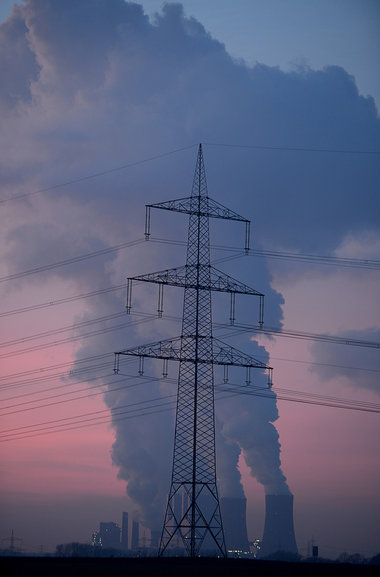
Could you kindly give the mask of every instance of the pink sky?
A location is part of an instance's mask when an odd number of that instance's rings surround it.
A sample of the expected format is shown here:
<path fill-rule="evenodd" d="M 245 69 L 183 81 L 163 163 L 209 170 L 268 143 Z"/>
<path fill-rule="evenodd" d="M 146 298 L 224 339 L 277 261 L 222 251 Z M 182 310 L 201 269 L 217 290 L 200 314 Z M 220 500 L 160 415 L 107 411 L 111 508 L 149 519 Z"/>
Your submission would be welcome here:
<path fill-rule="evenodd" d="M 378 415 L 325 407 L 318 407 L 278 400 L 280 417 L 276 424 L 280 434 L 283 470 L 295 497 L 295 522 L 299 548 L 303 553 L 311 539 L 320 544 L 321 554 L 328 556 L 346 549 L 352 551 L 360 544 L 360 550 L 369 554 L 377 549 L 376 530 L 379 477 L 378 442 Z M 113 499 L 109 520 L 121 521 L 115 514 L 118 504 L 133 512 L 133 504 L 125 497 L 125 482 L 117 479 L 117 469 L 111 465 L 110 448 L 114 438 L 113 430 L 106 424 L 12 441 L 1 445 L 2 474 L 1 478 L 2 492 L 6 505 L 5 522 L 26 540 L 24 545 L 38 549 L 40 543 L 53 549 L 56 541 L 68 533 L 67 529 L 50 537 L 53 510 L 68 501 L 76 503 L 80 512 L 83 497 L 83 509 L 75 538 L 86 541 L 92 528 L 86 521 L 88 500 L 93 496 L 99 499 L 99 515 L 104 513 L 104 504 Z M 285 326 L 304 330 L 313 325 L 317 331 L 331 332 L 346 310 L 348 327 L 354 321 L 363 326 L 370 324 L 372 312 L 367 310 L 367 319 L 360 308 L 354 316 L 350 304 L 359 287 L 353 281 L 345 295 L 346 305 L 340 300 L 341 311 L 333 307 L 326 316 L 324 298 L 334 299 L 348 272 L 334 274 L 318 285 L 319 298 L 313 309 L 302 307 L 308 314 L 298 314 L 299 308 L 317 282 L 312 278 L 293 286 L 277 285 L 285 295 Z M 267 344 L 274 368 L 274 389 L 286 388 L 338 397 L 379 402 L 376 392 L 350 387 L 343 378 L 324 383 L 305 365 L 279 359 L 311 360 L 308 342 L 277 338 Z M 3 428 L 7 429 L 105 409 L 101 395 L 76 401 L 3 417 Z M 70 361 L 74 346 L 61 345 L 38 353 L 22 355 L 1 365 L 5 374 Z M 264 503 L 263 488 L 252 478 L 242 460 L 241 466 L 248 503 L 248 526 L 250 538 L 259 537 L 263 525 Z M 48 508 L 50 512 L 38 536 L 27 530 L 24 537 L 18 503 L 26 501 Z M 368 281 L 360 287 L 375 306 L 376 276 L 369 272 Z M 53 326 L 67 324 L 67 315 L 59 317 L 59 307 L 54 308 Z M 339 534 L 342 519 L 353 528 L 344 537 Z M 52 318 L 40 315 L 46 326 L 40 324 L 39 330 L 51 326 Z M 357 526 L 366 537 L 361 543 L 357 537 Z M 33 387 L 45 389 L 52 385 L 47 382 Z M 13 318 L 14 335 L 18 334 L 17 321 Z M 321 502 L 326 503 L 326 513 L 321 515 Z M 37 293 L 31 296 L 31 302 L 40 300 Z M 71 388 L 83 390 L 84 384 Z M 6 323 L 12 331 L 12 321 Z M 12 396 L 12 389 L 5 396 Z"/>

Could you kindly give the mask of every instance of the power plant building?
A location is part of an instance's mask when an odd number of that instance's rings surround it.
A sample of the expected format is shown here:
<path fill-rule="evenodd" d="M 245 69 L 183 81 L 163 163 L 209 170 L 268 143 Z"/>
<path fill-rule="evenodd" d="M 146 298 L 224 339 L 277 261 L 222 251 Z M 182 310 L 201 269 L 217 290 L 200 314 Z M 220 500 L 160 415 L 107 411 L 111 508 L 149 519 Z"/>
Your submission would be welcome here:
<path fill-rule="evenodd" d="M 134 520 L 132 524 L 131 544 L 131 549 L 135 551 L 139 549 L 139 522 Z"/>
<path fill-rule="evenodd" d="M 110 522 L 100 522 L 99 527 L 99 531 L 93 534 L 92 541 L 93 545 L 102 547 L 104 549 L 116 549 L 120 548 L 120 527 L 116 523 Z"/>

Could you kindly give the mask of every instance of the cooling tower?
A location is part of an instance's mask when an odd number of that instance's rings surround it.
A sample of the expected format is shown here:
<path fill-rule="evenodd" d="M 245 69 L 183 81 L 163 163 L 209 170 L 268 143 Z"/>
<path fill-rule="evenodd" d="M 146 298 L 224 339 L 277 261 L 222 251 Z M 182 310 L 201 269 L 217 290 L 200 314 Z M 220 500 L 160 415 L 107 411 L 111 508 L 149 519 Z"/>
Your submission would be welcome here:
<path fill-rule="evenodd" d="M 221 506 L 224 532 L 227 550 L 229 553 L 234 552 L 249 552 L 250 549 L 248 539 L 246 521 L 246 499 L 244 498 L 222 498 L 220 502 Z"/>
<path fill-rule="evenodd" d="M 293 520 L 293 495 L 266 495 L 266 507 L 265 522 L 262 546 L 260 553 L 260 557 L 266 557 L 279 551 L 298 554 L 297 546 L 295 536 Z"/>

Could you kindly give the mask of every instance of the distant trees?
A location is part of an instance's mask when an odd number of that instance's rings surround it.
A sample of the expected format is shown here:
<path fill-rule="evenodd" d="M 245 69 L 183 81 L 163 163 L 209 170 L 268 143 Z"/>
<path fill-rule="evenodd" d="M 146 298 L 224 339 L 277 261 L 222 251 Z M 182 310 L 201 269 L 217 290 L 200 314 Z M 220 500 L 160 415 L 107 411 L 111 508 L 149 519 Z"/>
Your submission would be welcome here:
<path fill-rule="evenodd" d="M 379 553 L 373 557 L 369 560 L 369 564 L 372 565 L 380 565 L 380 553 Z"/>

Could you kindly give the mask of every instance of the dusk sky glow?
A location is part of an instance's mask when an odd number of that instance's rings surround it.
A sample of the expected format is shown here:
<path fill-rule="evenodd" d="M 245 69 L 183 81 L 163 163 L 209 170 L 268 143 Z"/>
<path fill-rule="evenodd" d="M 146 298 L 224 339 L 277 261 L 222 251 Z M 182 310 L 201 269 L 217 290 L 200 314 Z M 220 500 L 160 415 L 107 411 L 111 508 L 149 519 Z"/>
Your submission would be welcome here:
<path fill-rule="evenodd" d="M 217 294 L 214 300 L 215 335 L 263 360 L 269 357 L 277 400 L 242 394 L 226 399 L 221 373 L 216 376 L 216 407 L 220 486 L 226 496 L 238 491 L 241 481 L 247 499 L 248 533 L 251 540 L 263 534 L 265 484 L 263 476 L 277 459 L 271 448 L 279 431 L 281 470 L 294 497 L 295 530 L 300 553 L 305 556 L 312 541 L 319 546 L 321 556 L 334 559 L 344 551 L 369 557 L 380 552 L 379 526 L 380 298 L 380 150 L 379 3 L 371 0 L 304 1 L 188 0 L 175 4 L 152 0 L 130 3 L 120 0 L 22 0 L 2 3 L 0 10 L 1 109 L 0 206 L 0 377 L 1 539 L 9 537 L 13 529 L 27 551 L 54 551 L 56 544 L 73 541 L 87 542 L 100 521 L 121 522 L 121 511 L 128 511 L 148 528 L 159 525 L 170 480 L 177 367 L 169 364 L 169 379 L 160 381 L 161 363 L 147 363 L 144 377 L 138 377 L 138 361 L 126 360 L 118 376 L 113 374 L 113 351 L 180 334 L 182 290 L 167 287 L 163 319 L 156 318 L 157 296 L 154 286 L 134 285 L 132 316 L 125 315 L 125 278 L 185 264 L 186 216 L 158 211 L 152 215 L 152 240 L 144 241 L 145 205 L 190 195 L 198 144 L 202 142 L 210 197 L 251 220 L 253 253 L 244 257 L 244 228 L 237 223 L 211 223 L 212 260 L 217 268 L 266 294 L 264 326 L 284 329 L 283 337 L 246 330 L 258 320 L 258 302 L 252 297 L 237 298 L 235 334 L 229 325 L 229 300 Z M 244 385 L 244 373 L 230 374 L 230 387 Z M 329 343 L 306 335 L 331 335 L 341 342 Z"/>

